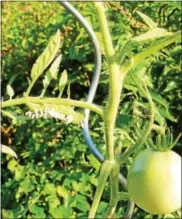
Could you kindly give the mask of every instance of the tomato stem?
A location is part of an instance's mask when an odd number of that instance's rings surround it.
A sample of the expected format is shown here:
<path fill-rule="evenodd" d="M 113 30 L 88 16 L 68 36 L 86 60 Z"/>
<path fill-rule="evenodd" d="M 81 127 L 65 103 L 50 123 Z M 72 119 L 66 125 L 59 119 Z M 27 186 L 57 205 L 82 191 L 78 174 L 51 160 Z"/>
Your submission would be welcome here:
<path fill-rule="evenodd" d="M 104 46 L 105 54 L 107 60 L 109 71 L 109 98 L 106 106 L 104 112 L 104 122 L 105 128 L 106 144 L 108 153 L 107 153 L 109 161 L 114 159 L 114 130 L 116 118 L 117 113 L 119 105 L 121 92 L 123 84 L 124 77 L 125 75 L 121 76 L 120 71 L 120 67 L 117 63 L 115 53 L 112 42 L 111 36 L 109 31 L 108 24 L 106 17 L 104 6 L 102 2 L 94 2 L 96 7 L 99 21 L 101 28 L 101 33 L 103 41 Z"/>
<path fill-rule="evenodd" d="M 100 202 L 101 197 L 105 187 L 106 182 L 113 167 L 113 163 L 107 160 L 102 164 L 99 177 L 98 182 L 98 184 L 94 198 L 89 214 L 88 218 L 95 218 L 95 215 Z"/>
<path fill-rule="evenodd" d="M 58 105 L 73 106 L 85 108 L 90 109 L 90 110 L 95 112 L 101 116 L 103 119 L 103 112 L 102 108 L 94 104 L 91 104 L 86 102 L 69 99 L 60 98 L 62 99 L 54 98 L 49 98 L 43 97 L 45 98 L 36 97 L 32 97 L 28 96 L 30 97 L 25 97 L 17 99 L 15 99 L 4 101 L 1 104 L 2 108 L 3 108 L 16 105 L 28 104 L 32 103 L 43 104 L 54 104 Z"/>
<path fill-rule="evenodd" d="M 105 217 L 103 218 L 112 218 L 115 212 L 116 206 L 117 208 L 118 198 L 118 181 L 119 171 L 119 167 L 117 163 L 116 164 L 112 170 L 111 171 L 110 177 L 111 191 L 110 201 L 109 205 L 108 210 Z"/>

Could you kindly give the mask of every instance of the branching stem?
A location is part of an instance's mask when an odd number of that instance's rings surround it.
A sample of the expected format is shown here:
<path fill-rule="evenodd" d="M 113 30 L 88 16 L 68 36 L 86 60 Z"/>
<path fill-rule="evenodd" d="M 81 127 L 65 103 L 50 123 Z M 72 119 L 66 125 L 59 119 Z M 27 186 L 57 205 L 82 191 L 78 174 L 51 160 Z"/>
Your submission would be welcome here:
<path fill-rule="evenodd" d="M 1 103 L 2 108 L 3 108 L 16 105 L 28 104 L 32 103 L 36 104 L 52 104 L 72 106 L 80 107 L 90 109 L 90 110 L 95 112 L 101 116 L 102 118 L 103 116 L 103 112 L 102 108 L 94 104 L 91 104 L 86 102 L 69 99 L 63 99 L 65 98 L 60 99 L 56 98 L 51 98 L 29 97 L 22 97 L 24 98 L 8 100 Z"/>
<path fill-rule="evenodd" d="M 108 23 L 106 17 L 104 6 L 102 2 L 95 2 L 95 4 L 97 11 L 99 21 L 101 28 L 101 33 L 103 41 L 105 53 L 109 69 L 109 85 L 110 83 L 109 90 L 109 98 L 106 106 L 104 112 L 104 120 L 105 128 L 106 144 L 108 153 L 107 153 L 109 161 L 114 159 L 114 130 L 117 112 L 120 100 L 120 97 L 123 83 L 124 75 L 120 75 L 120 68 L 118 64 L 117 63 L 111 37 L 108 26 Z"/>
<path fill-rule="evenodd" d="M 98 184 L 94 198 L 89 214 L 88 218 L 92 218 L 91 219 L 95 218 L 95 215 L 100 202 L 101 197 L 105 187 L 106 182 L 108 178 L 113 167 L 113 163 L 107 160 L 102 164 L 99 177 L 98 182 Z"/>

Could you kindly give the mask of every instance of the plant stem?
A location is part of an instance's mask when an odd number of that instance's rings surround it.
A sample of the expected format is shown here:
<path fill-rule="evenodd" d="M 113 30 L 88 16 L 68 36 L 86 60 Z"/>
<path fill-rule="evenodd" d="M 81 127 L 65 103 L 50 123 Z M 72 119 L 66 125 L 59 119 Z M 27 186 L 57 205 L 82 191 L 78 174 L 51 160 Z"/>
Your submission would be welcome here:
<path fill-rule="evenodd" d="M 2 108 L 3 108 L 16 105 L 27 104 L 33 103 L 40 104 L 51 104 L 73 106 L 85 108 L 90 109 L 90 110 L 95 112 L 101 116 L 103 119 L 103 110 L 98 106 L 94 104 L 91 104 L 86 102 L 69 99 L 67 99 L 61 98 L 63 99 L 55 98 L 48 98 L 42 97 L 44 98 L 36 97 L 22 97 L 24 98 L 8 100 L 1 103 Z"/>
<path fill-rule="evenodd" d="M 165 134 L 165 127 L 162 127 L 158 125 L 154 124 L 152 125 L 152 129 L 159 133 L 159 134 L 163 134 L 161 135 Z"/>
<path fill-rule="evenodd" d="M 94 198 L 89 214 L 88 218 L 93 218 L 91 219 L 95 218 L 95 215 L 100 202 L 101 197 L 105 187 L 106 182 L 113 167 L 112 163 L 109 161 L 107 160 L 102 164 L 99 177 L 98 181 L 98 185 Z"/>
<path fill-rule="evenodd" d="M 118 183 L 119 171 L 119 167 L 117 163 L 116 163 L 115 167 L 111 170 L 110 178 L 111 190 L 110 202 L 109 205 L 108 210 L 105 217 L 103 218 L 112 218 L 114 215 L 115 211 L 118 201 Z"/>
<path fill-rule="evenodd" d="M 36 81 L 37 80 L 32 80 L 28 87 L 27 91 L 25 93 L 25 97 L 28 97 L 32 88 L 34 85 Z"/>
<path fill-rule="evenodd" d="M 105 13 L 103 3 L 101 2 L 94 2 L 98 13 L 99 22 L 101 27 L 101 31 L 106 57 L 109 68 L 110 75 L 109 76 L 110 89 L 109 92 L 109 98 L 106 107 L 104 111 L 104 118 L 105 130 L 106 142 L 108 153 L 108 157 L 109 161 L 114 159 L 114 129 L 116 118 L 118 108 L 120 99 L 124 76 L 120 74 L 120 68 L 116 61 L 115 52 L 113 47 L 112 42 L 111 36 L 109 32 L 108 24 Z"/>
<path fill-rule="evenodd" d="M 133 201 L 129 201 L 128 203 L 126 212 L 124 216 L 125 219 L 130 219 L 132 216 L 134 208 L 135 205 Z"/>

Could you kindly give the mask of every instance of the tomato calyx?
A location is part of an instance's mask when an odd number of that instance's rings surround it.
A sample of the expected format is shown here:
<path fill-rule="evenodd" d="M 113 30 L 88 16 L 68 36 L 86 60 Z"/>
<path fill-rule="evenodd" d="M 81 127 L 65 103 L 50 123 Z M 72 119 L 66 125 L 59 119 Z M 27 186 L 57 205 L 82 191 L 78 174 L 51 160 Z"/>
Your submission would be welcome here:
<path fill-rule="evenodd" d="M 179 134 L 175 140 L 173 140 L 173 136 L 169 129 L 167 129 L 167 133 L 165 134 L 161 134 L 157 135 L 155 143 L 152 139 L 153 138 L 149 138 L 146 142 L 147 147 L 151 148 L 155 151 L 159 151 L 163 152 L 165 151 L 169 151 L 176 145 L 178 141 L 181 136 L 181 133 Z"/>

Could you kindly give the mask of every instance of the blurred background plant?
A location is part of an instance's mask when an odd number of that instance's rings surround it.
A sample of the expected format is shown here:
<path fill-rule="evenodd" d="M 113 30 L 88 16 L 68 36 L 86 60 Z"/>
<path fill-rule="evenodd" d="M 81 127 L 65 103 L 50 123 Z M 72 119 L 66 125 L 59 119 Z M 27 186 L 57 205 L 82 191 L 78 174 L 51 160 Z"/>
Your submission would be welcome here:
<path fill-rule="evenodd" d="M 12 120 L 4 115 L 1 122 L 2 128 L 2 143 L 12 148 L 18 156 L 17 160 L 8 155 L 2 155 L 2 212 L 3 218 L 83 218 L 87 216 L 96 186 L 98 182 L 97 178 L 100 165 L 87 148 L 82 136 L 81 129 L 78 125 L 67 125 L 51 120 L 25 120 L 25 117 Z M 61 50 L 62 59 L 59 71 L 59 77 L 66 68 L 68 75 L 68 82 L 63 93 L 63 97 L 70 95 L 72 99 L 85 100 L 91 80 L 94 64 L 93 49 L 83 28 L 70 13 L 68 13 L 58 2 L 2 2 L 2 47 L 1 51 L 2 67 L 2 95 L 4 100 L 8 99 L 7 84 L 11 85 L 14 90 L 15 97 L 20 97 L 27 87 L 29 82 L 31 68 L 37 58 L 47 45 L 49 39 L 59 28 L 61 32 L 62 46 Z M 170 126 L 175 137 L 182 131 L 182 98 L 181 86 L 182 82 L 181 73 L 181 44 L 174 43 L 146 60 L 132 71 L 139 83 L 144 76 L 150 89 L 152 97 L 156 105 L 156 112 L 155 121 L 160 127 Z M 159 27 L 173 32 L 181 29 L 181 2 L 115 2 L 106 4 L 113 39 L 118 52 L 118 59 L 120 59 L 119 49 L 127 44 L 127 40 L 146 32 L 148 28 L 136 11 L 146 14 L 157 23 Z M 136 127 L 141 127 L 148 117 L 147 105 L 132 79 L 130 73 L 125 80 L 124 90 L 121 100 L 119 115 L 117 119 L 116 138 L 117 144 L 125 149 L 135 142 L 133 131 Z M 92 112 L 90 122 L 91 134 L 97 147 L 104 153 L 105 149 L 102 123 L 99 117 Z M 99 28 L 94 6 L 90 3 L 77 2 L 72 4 L 87 18 L 100 40 Z M 104 103 L 108 95 L 108 73 L 107 66 L 104 61 L 104 51 L 102 50 L 104 63 L 99 86 L 94 102 L 100 104 Z M 55 96 L 58 92 L 59 80 L 54 79 L 46 92 L 46 96 Z M 106 208 L 109 194 L 106 189 L 99 208 L 98 217 L 102 215 Z M 124 196 L 122 196 L 115 216 L 122 217 L 126 209 L 126 202 Z M 151 43 L 147 41 L 140 44 L 133 44 L 131 54 L 126 54 L 126 59 Z M 41 94 L 43 76 L 39 78 L 31 94 L 33 96 Z M 134 218 L 151 218 L 151 215 L 135 207 Z M 11 111 L 23 116 L 26 108 L 22 107 L 11 107 Z M 131 156 L 121 170 L 125 176 L 133 158 Z M 180 214 L 176 213 L 169 215 L 154 216 L 154 218 L 179 218 Z M 174 149 L 181 155 L 181 140 Z"/>

